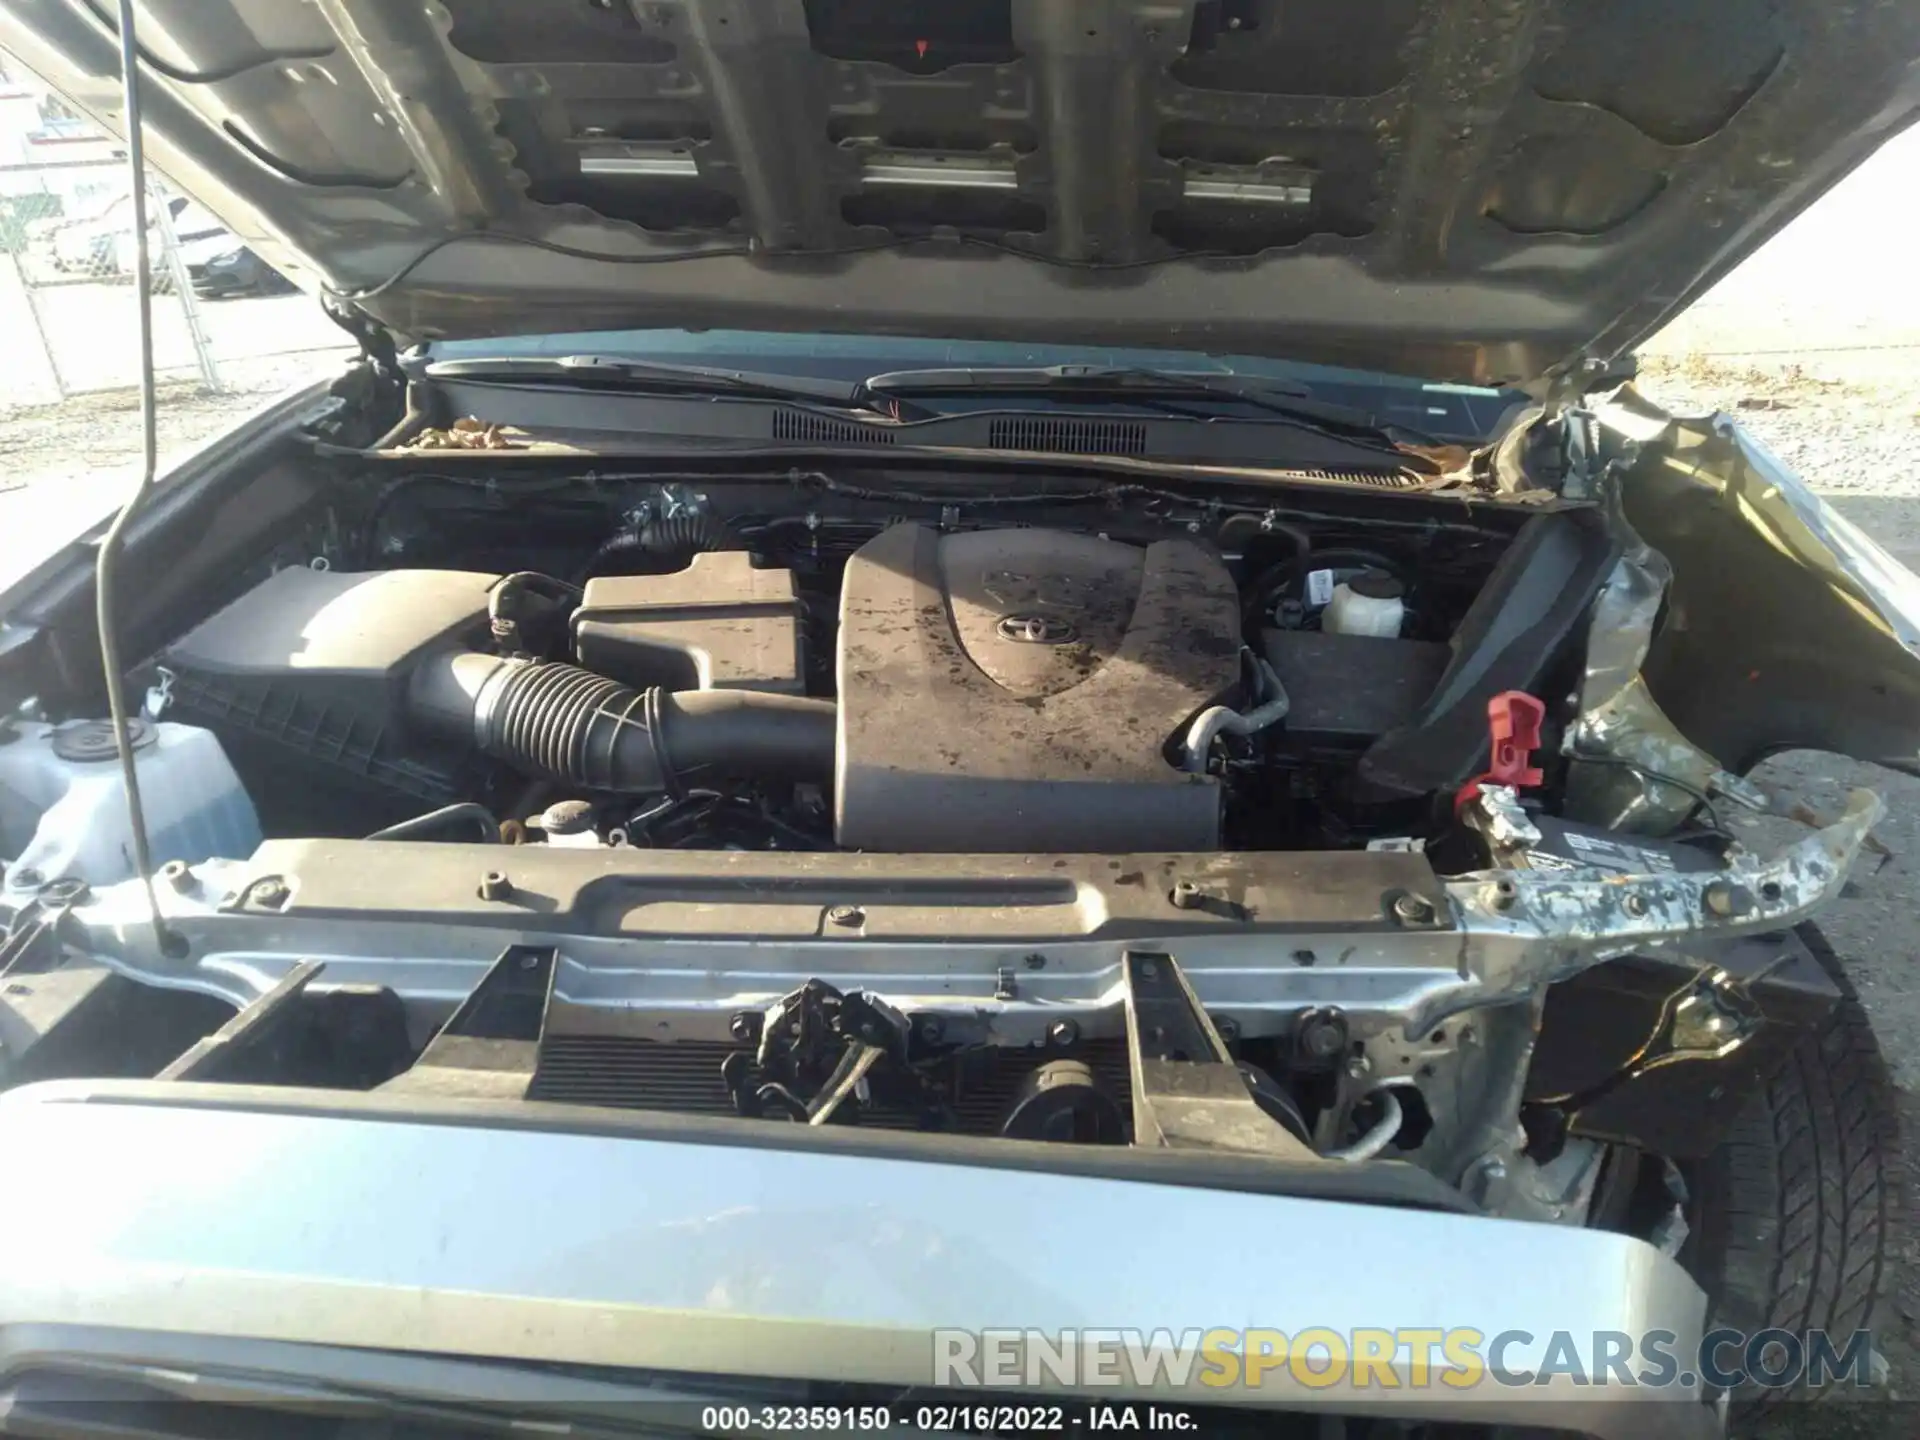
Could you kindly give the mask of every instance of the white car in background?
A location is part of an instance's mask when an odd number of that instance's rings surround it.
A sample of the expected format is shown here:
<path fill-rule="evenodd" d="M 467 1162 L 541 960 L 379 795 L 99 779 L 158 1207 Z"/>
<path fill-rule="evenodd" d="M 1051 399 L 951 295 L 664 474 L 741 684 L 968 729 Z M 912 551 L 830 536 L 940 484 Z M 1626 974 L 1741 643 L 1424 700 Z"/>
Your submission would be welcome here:
<path fill-rule="evenodd" d="M 53 259 L 62 272 L 102 277 L 132 273 L 131 236 L 132 219 L 130 198 L 122 196 L 94 212 L 60 226 L 53 235 Z M 172 197 L 166 201 L 169 212 L 177 218 L 191 203 L 183 197 Z M 153 230 L 154 242 L 158 245 L 158 231 Z"/>
<path fill-rule="evenodd" d="M 94 214 L 56 226 L 51 235 L 51 254 L 55 267 L 64 273 L 110 280 L 127 280 L 136 272 L 131 198 L 122 196 Z M 164 204 L 183 263 L 192 266 L 244 248 L 228 228 L 210 212 L 183 196 L 167 197 Z M 166 260 L 159 206 L 149 205 L 148 242 L 153 261 L 155 290 L 170 290 L 173 281 Z"/>
<path fill-rule="evenodd" d="M 179 196 L 165 201 L 172 225 L 173 239 L 183 264 L 188 266 L 240 247 L 240 242 L 220 220 L 204 208 Z M 129 208 L 123 201 L 107 244 L 108 277 L 118 280 L 130 280 L 136 272 L 136 260 Z M 172 268 L 166 263 L 164 242 L 155 206 L 149 206 L 148 243 L 156 291 L 171 291 L 173 284 Z"/>

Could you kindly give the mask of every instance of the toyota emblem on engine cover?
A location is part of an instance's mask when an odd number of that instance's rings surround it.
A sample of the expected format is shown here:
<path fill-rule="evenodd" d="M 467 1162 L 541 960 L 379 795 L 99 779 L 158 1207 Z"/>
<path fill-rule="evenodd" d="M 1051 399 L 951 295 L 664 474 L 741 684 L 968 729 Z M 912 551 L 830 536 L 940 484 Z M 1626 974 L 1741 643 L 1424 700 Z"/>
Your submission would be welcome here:
<path fill-rule="evenodd" d="M 1047 615 L 1014 613 L 1001 617 L 996 628 L 1000 638 L 1019 643 L 1050 645 L 1068 644 L 1077 638 L 1077 629 L 1066 620 Z"/>

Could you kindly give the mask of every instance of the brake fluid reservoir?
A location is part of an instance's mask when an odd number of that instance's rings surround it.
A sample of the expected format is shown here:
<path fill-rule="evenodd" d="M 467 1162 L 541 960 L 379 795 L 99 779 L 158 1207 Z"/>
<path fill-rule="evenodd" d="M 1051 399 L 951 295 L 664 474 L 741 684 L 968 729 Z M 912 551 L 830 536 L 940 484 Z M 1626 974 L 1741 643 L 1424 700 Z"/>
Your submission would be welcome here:
<path fill-rule="evenodd" d="M 24 724 L 0 742 L 0 854 L 9 858 L 4 889 L 9 900 L 19 904 L 45 881 L 70 877 L 101 886 L 135 877 L 134 848 L 124 786 L 110 723 L 102 719 L 60 725 Z M 129 722 L 153 863 L 180 860 L 193 863 L 217 856 L 245 858 L 262 839 L 255 809 L 214 733 L 201 728 L 136 718 Z"/>
<path fill-rule="evenodd" d="M 1326 633 L 1383 638 L 1399 638 L 1404 622 L 1404 588 L 1396 578 L 1373 570 L 1337 585 L 1323 615 L 1322 628 Z"/>

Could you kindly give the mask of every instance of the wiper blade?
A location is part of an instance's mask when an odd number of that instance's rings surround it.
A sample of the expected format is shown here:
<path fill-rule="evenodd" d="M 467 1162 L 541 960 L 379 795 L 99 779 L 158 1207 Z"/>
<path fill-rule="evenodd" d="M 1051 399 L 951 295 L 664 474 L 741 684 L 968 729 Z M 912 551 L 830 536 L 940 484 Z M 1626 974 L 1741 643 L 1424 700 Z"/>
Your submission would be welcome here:
<path fill-rule="evenodd" d="M 430 361 L 422 372 L 429 378 L 613 388 L 629 393 L 723 396 L 873 411 L 902 419 L 899 402 L 875 395 L 865 382 L 828 381 L 581 354 L 557 357 L 475 357 Z"/>
<path fill-rule="evenodd" d="M 1033 393 L 1066 402 L 1081 400 L 1143 400 L 1182 396 L 1206 397 L 1224 403 L 1237 403 L 1317 433 L 1386 439 L 1405 436 L 1424 443 L 1437 443 L 1432 436 L 1356 407 L 1318 399 L 1305 389 L 1277 379 L 1242 377 L 1229 372 L 1184 372 L 1135 367 L 1062 365 L 1046 367 L 981 367 L 901 371 L 869 376 L 864 388 L 884 396 Z"/>

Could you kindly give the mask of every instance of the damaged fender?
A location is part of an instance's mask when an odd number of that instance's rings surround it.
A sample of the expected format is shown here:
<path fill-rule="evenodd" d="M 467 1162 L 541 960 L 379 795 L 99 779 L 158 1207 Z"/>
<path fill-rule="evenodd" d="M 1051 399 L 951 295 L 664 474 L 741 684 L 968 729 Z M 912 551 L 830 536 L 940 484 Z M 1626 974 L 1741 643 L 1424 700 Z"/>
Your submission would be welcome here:
<path fill-rule="evenodd" d="M 1920 774 L 1920 579 L 1835 511 L 1726 415 L 1676 419 L 1624 386 L 1593 404 L 1592 411 L 1618 478 L 1625 519 L 1672 569 L 1665 614 L 1640 670 L 1647 693 L 1682 736 L 1734 773 L 1744 773 L 1773 753 L 1794 747 L 1826 750 Z"/>

